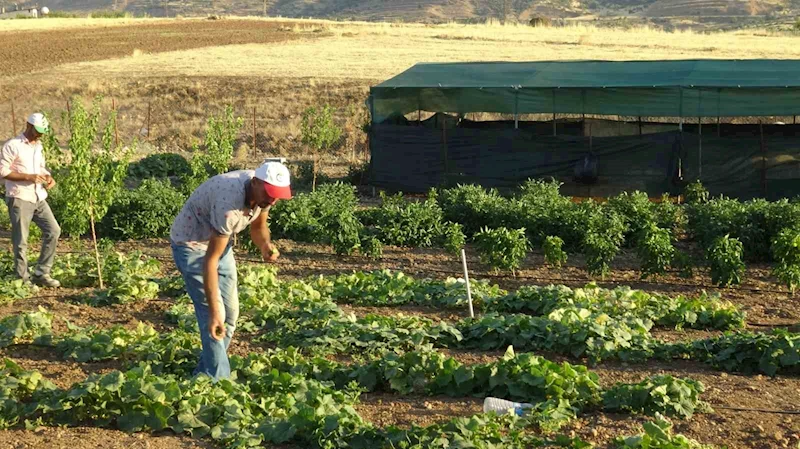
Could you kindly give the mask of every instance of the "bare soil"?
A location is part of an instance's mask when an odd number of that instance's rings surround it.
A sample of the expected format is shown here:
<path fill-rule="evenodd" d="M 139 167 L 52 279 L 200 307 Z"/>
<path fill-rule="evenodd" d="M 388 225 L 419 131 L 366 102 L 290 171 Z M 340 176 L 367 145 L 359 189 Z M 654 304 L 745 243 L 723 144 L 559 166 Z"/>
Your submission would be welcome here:
<path fill-rule="evenodd" d="M 193 19 L 178 21 L 146 23 L 138 22 L 134 24 L 46 30 L 33 30 L 1 33 L 3 44 L 0 48 L 0 61 L 15 61 L 0 68 L 0 77 L 40 71 L 67 63 L 93 61 L 132 56 L 135 51 L 143 53 L 156 53 L 213 46 L 255 43 L 272 43 L 293 39 L 297 37 L 285 23 L 248 20 L 215 20 Z"/>
<path fill-rule="evenodd" d="M 605 362 L 590 368 L 599 375 L 601 384 L 607 387 L 619 382 L 637 382 L 653 374 L 667 374 L 699 380 L 707 387 L 703 397 L 716 410 L 710 414 L 700 414 L 687 421 L 675 420 L 675 430 L 704 443 L 726 445 L 732 449 L 759 448 L 796 448 L 800 440 L 800 419 L 797 415 L 774 413 L 753 410 L 800 412 L 800 377 L 793 376 L 742 375 L 717 371 L 703 363 L 684 361 L 663 362 L 651 361 L 644 363 Z M 782 326 L 795 329 L 800 320 L 799 302 L 772 279 L 767 266 L 749 265 L 743 286 L 720 290 L 711 286 L 707 274 L 701 272 L 691 279 L 683 279 L 672 273 L 657 280 L 640 281 L 633 255 L 624 252 L 615 262 L 608 277 L 598 283 L 604 286 L 629 285 L 636 288 L 670 294 L 696 295 L 705 290 L 719 293 L 747 311 L 748 326 L 756 332 Z M 441 250 L 386 248 L 383 261 L 370 261 L 360 257 L 337 256 L 324 246 L 277 241 L 283 255 L 277 264 L 283 277 L 302 278 L 317 275 L 386 268 L 404 271 L 416 277 L 442 278 L 461 275 L 460 261 Z M 54 326 L 56 333 L 65 330 L 62 317 L 82 326 L 94 325 L 104 327 L 118 324 L 131 328 L 141 321 L 164 331 L 172 327 L 164 319 L 164 312 L 174 301 L 168 298 L 143 303 L 97 308 L 75 303 L 71 298 L 80 291 L 42 290 L 39 297 L 0 307 L 0 316 L 32 310 L 41 305 L 55 314 Z M 424 425 L 481 412 L 482 398 L 456 398 L 376 393 L 362 395 L 357 411 L 367 420 L 378 426 L 396 426 Z M 103 429 L 77 428 L 67 429 L 12 430 L 0 432 L 0 448 L 58 447 L 49 441 L 65 441 L 74 449 L 101 447 L 160 447 L 212 448 L 213 443 L 172 435 L 128 435 Z M 65 388 L 95 373 L 103 373 L 120 368 L 119 362 L 87 363 L 66 362 L 52 349 L 19 345 L 0 350 L 0 356 L 10 357 L 25 368 L 40 370 L 46 378 Z M 544 266 L 541 255 L 533 253 L 516 276 L 492 272 L 474 261 L 470 263 L 472 279 L 488 279 L 506 289 L 516 289 L 523 285 L 558 283 L 581 287 L 590 281 L 580 257 L 571 257 L 567 267 L 556 269 Z M 592 411 L 571 422 L 564 431 L 608 448 L 615 437 L 639 433 L 643 417 Z M 387 307 L 365 307 L 346 305 L 343 309 L 358 316 L 373 313 L 387 315 L 406 314 L 440 320 L 454 321 L 467 316 L 467 310 L 443 310 L 417 306 Z M 167 242 L 154 240 L 119 244 L 118 249 L 126 251 L 138 249 L 162 261 L 163 273 L 174 272 Z M 441 351 L 465 364 L 487 363 L 502 358 L 504 351 L 475 351 L 448 349 Z M 669 342 L 705 338 L 720 334 L 713 331 L 654 329 L 654 335 Z M 267 346 L 253 340 L 253 335 L 239 334 L 232 345 L 230 352 L 241 355 L 264 350 Z M 581 360 L 554 354 L 541 353 L 554 362 L 586 363 Z M 240 252 L 236 258 L 241 263 L 255 263 L 259 259 Z M 468 248 L 470 261 L 477 259 Z M 0 244 L 7 245 L 5 237 Z"/>

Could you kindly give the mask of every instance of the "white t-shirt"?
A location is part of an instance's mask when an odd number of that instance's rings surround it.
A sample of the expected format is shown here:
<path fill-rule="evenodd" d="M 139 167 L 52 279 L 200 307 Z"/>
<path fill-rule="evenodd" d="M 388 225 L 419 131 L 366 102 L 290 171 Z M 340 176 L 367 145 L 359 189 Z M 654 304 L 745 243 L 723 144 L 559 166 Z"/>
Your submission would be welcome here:
<path fill-rule="evenodd" d="M 187 246 L 198 249 L 207 250 L 208 242 L 215 231 L 220 234 L 230 236 L 241 232 L 259 216 L 262 211 L 259 207 L 252 209 L 245 203 L 246 191 L 255 173 L 253 170 L 241 170 L 222 174 L 212 177 L 197 188 L 191 195 L 174 221 L 170 233 L 170 240 L 176 244 Z"/>

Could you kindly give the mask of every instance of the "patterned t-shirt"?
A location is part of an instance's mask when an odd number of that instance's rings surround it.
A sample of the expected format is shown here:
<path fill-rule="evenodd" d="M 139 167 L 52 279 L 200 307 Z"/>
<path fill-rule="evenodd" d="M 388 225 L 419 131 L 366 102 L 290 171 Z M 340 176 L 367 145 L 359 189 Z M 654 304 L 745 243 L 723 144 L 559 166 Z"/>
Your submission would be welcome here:
<path fill-rule="evenodd" d="M 261 208 L 257 207 L 251 210 L 245 203 L 246 189 L 254 175 L 254 170 L 240 170 L 214 176 L 202 184 L 192 193 L 173 223 L 170 234 L 170 240 L 176 244 L 187 246 L 198 249 L 207 250 L 208 242 L 215 231 L 220 234 L 230 236 L 241 232 L 261 214 Z"/>

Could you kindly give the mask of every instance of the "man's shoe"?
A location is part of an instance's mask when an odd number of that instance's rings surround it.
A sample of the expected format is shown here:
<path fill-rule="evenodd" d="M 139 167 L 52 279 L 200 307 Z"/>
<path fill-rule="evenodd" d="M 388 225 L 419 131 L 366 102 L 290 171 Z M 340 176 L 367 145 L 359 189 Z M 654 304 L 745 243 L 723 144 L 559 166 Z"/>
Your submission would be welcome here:
<path fill-rule="evenodd" d="M 36 276 L 32 277 L 32 282 L 37 285 L 44 287 L 53 288 L 57 288 L 61 286 L 61 283 L 57 280 L 53 279 L 50 275 L 44 275 L 42 276 Z"/>

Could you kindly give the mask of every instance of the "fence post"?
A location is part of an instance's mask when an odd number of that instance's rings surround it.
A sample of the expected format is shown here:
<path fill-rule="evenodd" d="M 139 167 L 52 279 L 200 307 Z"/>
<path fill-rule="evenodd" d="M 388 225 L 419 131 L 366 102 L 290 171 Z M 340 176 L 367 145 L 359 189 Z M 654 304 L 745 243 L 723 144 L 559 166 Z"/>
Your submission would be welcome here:
<path fill-rule="evenodd" d="M 115 142 L 117 148 L 119 148 L 119 141 L 118 128 L 117 123 L 119 118 L 118 115 L 115 118 L 114 124 Z M 117 111 L 116 103 L 114 97 L 112 97 L 112 110 L 115 114 Z"/>
<path fill-rule="evenodd" d="M 11 100 L 11 104 L 12 124 L 12 136 L 13 138 L 16 133 L 16 121 L 15 108 L 13 100 Z"/>
<path fill-rule="evenodd" d="M 257 133 L 256 120 L 256 107 L 254 104 L 253 109 L 253 152 L 254 156 L 257 156 L 256 143 L 257 139 L 256 138 Z"/>
<path fill-rule="evenodd" d="M 149 139 L 151 134 L 150 129 L 151 131 L 151 102 L 152 101 L 148 100 L 147 119 L 147 128 L 146 126 L 147 133 L 146 137 Z"/>

